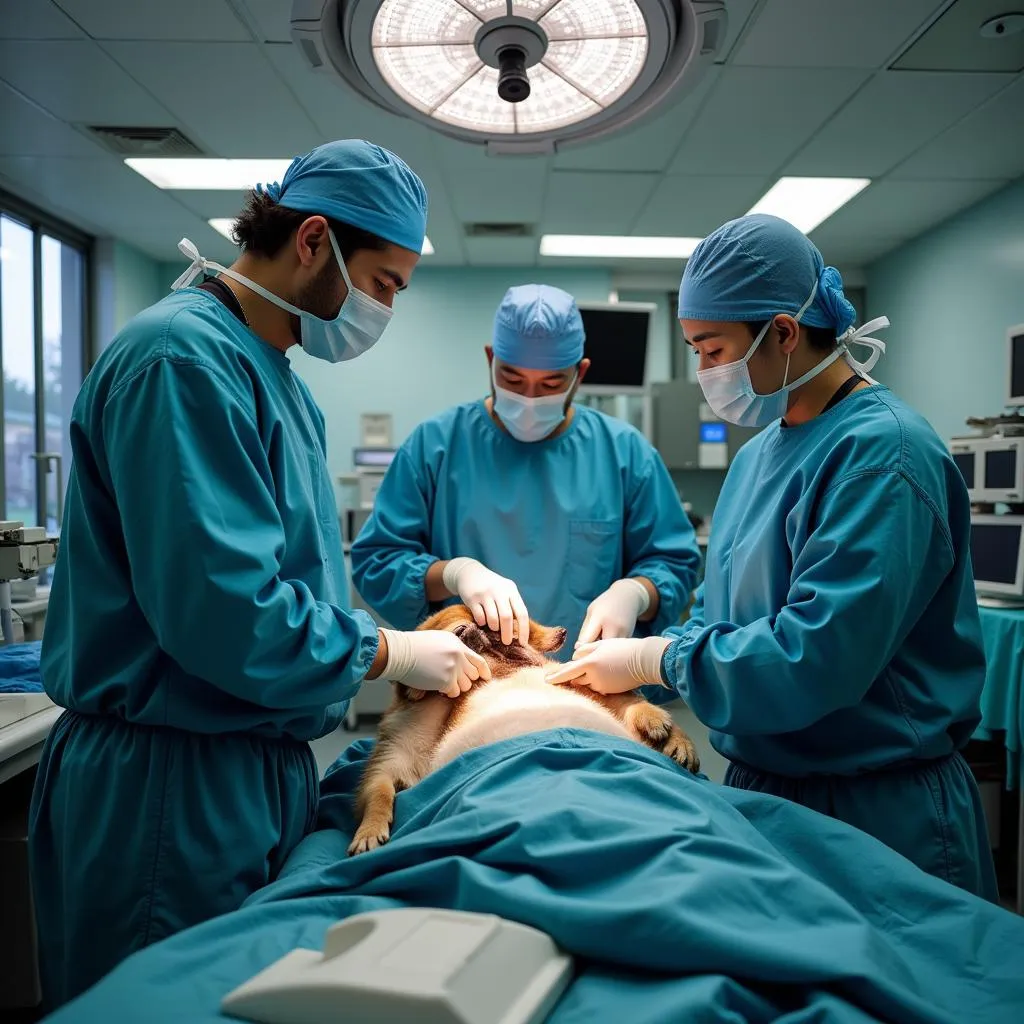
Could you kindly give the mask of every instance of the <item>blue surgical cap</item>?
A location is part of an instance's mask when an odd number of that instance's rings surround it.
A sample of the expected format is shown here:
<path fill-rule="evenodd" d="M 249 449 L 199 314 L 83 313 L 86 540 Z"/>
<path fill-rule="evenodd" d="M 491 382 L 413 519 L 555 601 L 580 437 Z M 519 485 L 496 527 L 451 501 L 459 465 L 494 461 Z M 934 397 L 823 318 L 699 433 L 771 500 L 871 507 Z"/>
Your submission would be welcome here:
<path fill-rule="evenodd" d="M 496 314 L 493 335 L 494 355 L 505 363 L 526 369 L 547 370 L 561 370 L 576 365 L 583 357 L 585 335 L 582 320 L 575 301 L 571 295 L 557 288 L 538 284 L 531 284 L 509 288 Z"/>
<path fill-rule="evenodd" d="M 734 322 L 764 322 L 783 312 L 795 316 L 808 300 L 817 281 L 817 293 L 799 321 L 808 326 L 834 329 L 838 337 L 853 323 L 856 311 L 844 295 L 841 276 L 835 268 L 826 266 L 819 250 L 802 232 L 785 220 L 770 215 L 752 214 L 728 222 L 700 241 L 686 265 L 680 286 L 678 312 L 679 319 Z"/>
<path fill-rule="evenodd" d="M 401 158 L 378 146 L 362 140 L 340 140 L 321 145 L 305 155 L 292 160 L 282 182 L 256 187 L 281 206 L 301 212 L 325 216 L 371 233 L 398 246 L 420 253 L 426 233 L 427 195 L 422 181 Z"/>

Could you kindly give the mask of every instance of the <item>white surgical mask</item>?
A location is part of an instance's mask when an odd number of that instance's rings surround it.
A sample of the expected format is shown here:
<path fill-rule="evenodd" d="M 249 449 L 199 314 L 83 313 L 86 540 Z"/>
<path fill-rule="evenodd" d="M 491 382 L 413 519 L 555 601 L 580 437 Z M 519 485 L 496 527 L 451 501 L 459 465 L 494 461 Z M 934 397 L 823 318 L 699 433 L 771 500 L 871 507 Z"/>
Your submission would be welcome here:
<path fill-rule="evenodd" d="M 498 386 L 492 366 L 492 380 L 495 392 L 494 411 L 510 434 L 519 441 L 528 443 L 542 440 L 554 432 L 565 418 L 567 398 L 572 389 L 573 383 L 563 392 L 551 395 L 534 397 L 523 396 Z"/>
<path fill-rule="evenodd" d="M 195 245 L 187 239 L 181 239 L 178 249 L 192 261 L 191 266 L 172 284 L 172 290 L 189 286 L 196 276 L 212 270 L 230 277 L 277 306 L 299 317 L 301 346 L 311 356 L 331 362 L 338 362 L 353 359 L 367 351 L 379 340 L 391 319 L 394 310 L 353 286 L 333 232 L 329 228 L 328 233 L 331 246 L 347 288 L 347 294 L 336 317 L 331 320 L 324 320 L 287 302 L 258 284 L 230 269 L 201 257 Z"/>
<path fill-rule="evenodd" d="M 866 374 L 885 350 L 885 342 L 866 336 L 874 329 L 890 326 L 887 317 L 879 317 L 855 330 L 851 327 L 839 338 L 836 350 L 797 380 L 788 383 L 789 359 L 788 355 L 782 388 L 772 393 L 763 395 L 755 393 L 747 364 L 762 341 L 773 321 L 766 322 L 743 359 L 697 372 L 698 381 L 708 404 L 720 419 L 745 427 L 763 427 L 783 417 L 788 410 L 788 395 L 814 378 L 839 359 L 845 357 L 852 368 L 871 383 L 876 383 Z M 849 355 L 848 349 L 851 344 L 859 344 L 872 348 L 872 355 L 862 364 Z M 810 296 L 794 317 L 798 322 L 814 300 L 817 290 L 816 282 Z"/>

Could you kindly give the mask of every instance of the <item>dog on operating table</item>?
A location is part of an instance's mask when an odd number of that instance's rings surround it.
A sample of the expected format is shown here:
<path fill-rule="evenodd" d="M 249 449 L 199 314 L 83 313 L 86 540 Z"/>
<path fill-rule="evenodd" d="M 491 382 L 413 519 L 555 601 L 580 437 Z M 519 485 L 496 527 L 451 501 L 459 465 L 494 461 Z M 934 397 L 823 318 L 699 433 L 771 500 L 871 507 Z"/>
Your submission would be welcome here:
<path fill-rule="evenodd" d="M 476 682 L 470 691 L 455 699 L 394 684 L 393 701 L 381 720 L 376 747 L 368 761 L 356 797 L 357 828 L 348 853 L 364 853 L 389 841 L 396 793 L 411 786 L 467 750 L 512 737 L 558 727 L 577 727 L 634 740 L 661 752 L 691 771 L 697 771 L 700 763 L 690 739 L 674 724 L 670 714 L 634 692 L 606 696 L 573 684 L 555 686 L 547 682 L 544 668 L 554 663 L 545 656 L 558 650 L 566 640 L 566 630 L 542 626 L 531 621 L 528 641 L 503 645 L 498 634 L 476 624 L 469 609 L 461 605 L 446 608 L 421 624 L 420 629 L 443 629 L 456 633 L 467 647 L 481 655 L 491 668 L 491 680 Z"/>

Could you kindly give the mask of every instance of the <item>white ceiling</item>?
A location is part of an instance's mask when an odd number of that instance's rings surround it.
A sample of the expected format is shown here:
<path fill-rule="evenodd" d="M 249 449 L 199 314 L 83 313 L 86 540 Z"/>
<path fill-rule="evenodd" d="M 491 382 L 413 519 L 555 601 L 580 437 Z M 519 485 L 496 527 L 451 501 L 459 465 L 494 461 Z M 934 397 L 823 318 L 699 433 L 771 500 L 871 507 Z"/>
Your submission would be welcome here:
<path fill-rule="evenodd" d="M 540 264 L 536 239 L 465 238 L 464 222 L 525 221 L 541 232 L 703 235 L 725 220 L 744 213 L 782 174 L 864 176 L 874 183 L 812 235 L 829 261 L 847 269 L 863 265 L 1024 174 L 1024 37 L 982 45 L 976 29 L 987 17 L 1024 4 L 996 0 L 727 0 L 731 31 L 721 60 L 690 94 L 674 98 L 653 118 L 608 140 L 567 149 L 550 158 L 497 158 L 385 113 L 306 68 L 289 40 L 289 0 L 0 0 L 0 185 L 93 233 L 121 238 L 160 260 L 176 260 L 176 241 L 188 234 L 210 258 L 229 258 L 232 247 L 206 224 L 206 218 L 237 213 L 240 196 L 229 192 L 164 192 L 150 185 L 77 128 L 83 125 L 175 126 L 212 157 L 289 157 L 337 137 L 367 137 L 397 151 L 423 176 L 431 195 L 429 233 L 436 249 L 431 264 Z"/>

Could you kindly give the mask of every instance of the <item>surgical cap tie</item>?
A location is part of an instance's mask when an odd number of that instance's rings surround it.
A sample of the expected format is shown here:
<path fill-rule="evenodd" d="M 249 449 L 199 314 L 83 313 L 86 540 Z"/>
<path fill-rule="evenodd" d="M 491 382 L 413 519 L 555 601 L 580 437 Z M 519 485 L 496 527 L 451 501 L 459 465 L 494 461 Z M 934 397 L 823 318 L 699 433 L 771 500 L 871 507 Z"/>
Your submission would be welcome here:
<path fill-rule="evenodd" d="M 212 263 L 200 255 L 198 249 L 192 241 L 183 237 L 178 244 L 178 250 L 191 261 L 190 265 L 174 282 L 171 287 L 172 291 L 189 286 L 198 275 L 209 273 Z"/>
<path fill-rule="evenodd" d="M 874 367 L 881 355 L 886 352 L 886 342 L 880 339 L 869 336 L 872 331 L 891 326 L 888 317 L 882 316 L 874 319 L 858 328 L 849 327 L 837 340 L 845 352 L 846 359 L 853 369 L 870 381 L 869 372 Z M 859 345 L 872 350 L 867 359 L 863 362 L 856 359 L 851 355 L 849 349 L 851 345 Z"/>
<path fill-rule="evenodd" d="M 256 185 L 255 190 L 258 194 L 265 195 L 275 203 L 280 201 L 282 193 L 282 185 L 278 182 L 272 182 L 265 185 L 260 183 Z"/>

